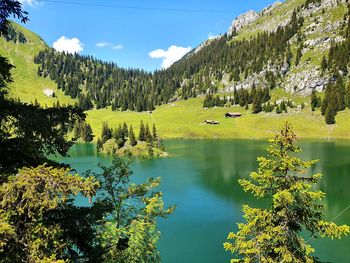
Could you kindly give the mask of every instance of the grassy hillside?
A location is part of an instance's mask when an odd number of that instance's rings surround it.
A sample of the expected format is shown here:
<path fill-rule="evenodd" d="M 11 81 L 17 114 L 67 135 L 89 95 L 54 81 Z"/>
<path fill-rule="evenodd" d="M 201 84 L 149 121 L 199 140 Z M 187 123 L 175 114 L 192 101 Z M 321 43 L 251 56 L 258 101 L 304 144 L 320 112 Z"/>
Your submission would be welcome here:
<path fill-rule="evenodd" d="M 325 124 L 323 116 L 318 112 L 312 112 L 308 106 L 303 111 L 293 110 L 286 114 L 262 113 L 255 115 L 240 107 L 202 109 L 203 98 L 195 98 L 160 106 L 151 114 L 147 112 L 140 113 L 127 111 L 123 112 L 118 111 L 114 112 L 110 109 L 92 110 L 87 112 L 88 116 L 87 120 L 91 125 L 95 135 L 100 136 L 103 122 L 107 122 L 113 128 L 124 122 L 132 124 L 137 133 L 141 119 L 148 124 L 156 123 L 161 138 L 248 138 L 254 139 L 271 137 L 285 120 L 291 122 L 300 137 L 309 138 L 350 138 L 349 120 L 350 110 L 340 112 L 337 116 L 337 124 L 330 126 Z M 25 102 L 31 102 L 37 99 L 41 105 L 51 105 L 58 100 L 62 103 L 74 103 L 73 99 L 65 95 L 58 89 L 56 84 L 48 78 L 37 77 L 37 67 L 32 60 L 39 50 L 47 48 L 46 44 L 39 36 L 14 23 L 15 27 L 23 32 L 27 39 L 27 43 L 23 44 L 11 42 L 0 39 L 0 54 L 9 58 L 16 67 L 13 72 L 14 83 L 10 84 L 9 95 L 13 97 L 18 97 Z M 296 103 L 309 102 L 310 98 L 290 94 L 281 89 L 277 89 L 272 92 L 272 101 L 284 98 L 292 99 Z M 224 113 L 234 111 L 243 112 L 243 117 L 235 119 L 225 119 Z M 55 90 L 57 98 L 46 97 L 43 92 L 46 87 Z M 219 121 L 221 125 L 215 126 L 203 124 L 206 119 Z M 286 6 L 282 5 L 275 10 L 281 13 Z M 339 18 L 345 10 L 339 8 Z M 249 32 L 248 28 L 242 33 Z M 286 1 L 293 3 L 295 1 Z"/>
<path fill-rule="evenodd" d="M 287 121 L 291 122 L 294 127 L 296 132 L 300 137 L 309 138 L 350 138 L 349 120 L 350 114 L 350 110 L 343 111 L 337 115 L 337 125 L 325 125 L 324 118 L 319 112 L 312 112 L 308 106 L 303 111 L 293 110 L 286 114 L 262 113 L 255 115 L 240 107 L 202 109 L 203 98 L 195 98 L 160 106 L 151 114 L 148 112 L 139 113 L 131 112 L 114 112 L 108 109 L 88 111 L 88 121 L 91 125 L 95 135 L 100 136 L 103 122 L 108 122 L 111 127 L 116 127 L 124 121 L 134 126 L 136 133 L 138 129 L 141 120 L 149 124 L 156 123 L 159 133 L 162 138 L 244 138 L 255 139 L 272 137 L 281 126 L 283 122 Z M 243 117 L 235 119 L 225 119 L 224 114 L 233 111 L 242 112 Z M 277 90 L 273 92 L 273 100 L 285 97 L 291 98 L 287 93 L 281 90 Z M 207 125 L 202 122 L 209 119 L 218 121 L 222 124 L 215 126 Z M 308 99 L 309 98 L 293 96 L 293 100 L 297 103 Z"/>
<path fill-rule="evenodd" d="M 19 97 L 21 101 L 30 103 L 37 99 L 40 104 L 44 106 L 45 104 L 51 106 L 55 101 L 59 100 L 61 104 L 63 103 L 67 104 L 74 103 L 74 100 L 69 97 L 64 95 L 57 87 L 56 83 L 48 78 L 44 78 L 38 77 L 37 72 L 38 67 L 33 61 L 35 55 L 41 50 L 46 48 L 47 46 L 43 40 L 39 36 L 19 25 L 12 23 L 14 27 L 24 33 L 27 40 L 27 43 L 15 43 L 11 41 L 7 42 L 4 38 L 0 38 L 0 54 L 8 58 L 12 64 L 16 66 L 16 68 L 12 70 L 12 74 L 14 82 L 9 86 L 9 95 L 15 98 Z M 43 90 L 47 88 L 51 89 L 56 93 L 56 98 L 51 98 L 44 95 Z"/>

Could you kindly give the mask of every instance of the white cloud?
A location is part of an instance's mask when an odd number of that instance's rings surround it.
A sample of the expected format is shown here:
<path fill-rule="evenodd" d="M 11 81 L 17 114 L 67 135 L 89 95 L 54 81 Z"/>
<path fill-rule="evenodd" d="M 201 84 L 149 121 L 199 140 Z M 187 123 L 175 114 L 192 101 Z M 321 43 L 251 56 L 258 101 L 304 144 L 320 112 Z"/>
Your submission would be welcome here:
<path fill-rule="evenodd" d="M 108 42 L 98 42 L 100 43 L 96 43 L 95 46 L 98 47 L 102 48 L 105 47 L 113 45 L 112 44 Z"/>
<path fill-rule="evenodd" d="M 123 45 L 122 44 L 119 44 L 115 45 L 111 48 L 114 49 L 118 50 L 123 49 Z"/>
<path fill-rule="evenodd" d="M 75 53 L 79 53 L 83 51 L 83 45 L 78 38 L 66 38 L 65 36 L 61 36 L 60 38 L 53 43 L 53 48 L 58 51 L 60 52 Z"/>
<path fill-rule="evenodd" d="M 40 2 L 36 0 L 20 0 L 20 1 L 23 5 L 26 4 L 32 7 L 35 7 L 43 5 L 43 2 Z"/>
<path fill-rule="evenodd" d="M 180 59 L 193 48 L 189 47 L 182 47 L 174 45 L 171 45 L 167 50 L 159 49 L 150 52 L 149 55 L 152 58 L 157 59 L 161 58 L 162 59 L 162 63 L 161 67 L 163 68 L 167 68 L 171 66 L 172 64 Z"/>
<path fill-rule="evenodd" d="M 109 47 L 113 49 L 118 50 L 123 49 L 123 45 L 121 44 L 113 44 L 109 42 L 99 42 L 95 44 L 96 47 L 103 48 Z"/>

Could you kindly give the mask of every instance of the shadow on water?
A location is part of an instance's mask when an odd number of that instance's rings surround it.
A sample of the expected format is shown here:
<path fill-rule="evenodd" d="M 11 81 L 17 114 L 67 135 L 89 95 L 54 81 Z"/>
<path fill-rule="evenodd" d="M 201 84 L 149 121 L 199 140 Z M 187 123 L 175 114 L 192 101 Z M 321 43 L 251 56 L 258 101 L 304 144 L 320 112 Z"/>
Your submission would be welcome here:
<path fill-rule="evenodd" d="M 246 203 L 255 207 L 260 207 L 265 204 L 261 201 L 257 201 L 249 194 L 243 192 L 236 179 L 248 178 L 249 174 L 257 168 L 257 156 L 266 155 L 265 147 L 269 144 L 265 141 L 241 140 L 168 140 L 165 145 L 170 153 L 171 157 L 152 160 L 136 160 L 133 166 L 136 182 L 142 182 L 148 177 L 162 177 L 161 191 L 163 191 L 166 204 L 176 204 L 177 208 L 174 214 L 166 220 L 160 220 L 159 225 L 162 235 L 159 247 L 164 262 L 229 262 L 230 255 L 224 251 L 222 245 L 229 231 L 236 230 L 236 222 L 242 221 L 241 205 Z M 310 172 L 315 173 L 322 172 L 324 176 L 320 183 L 319 188 L 327 194 L 326 204 L 327 208 L 327 217 L 331 219 L 337 216 L 350 202 L 350 141 L 329 141 L 306 140 L 299 143 L 303 149 L 302 158 L 306 160 L 313 159 L 320 159 L 319 164 Z M 71 164 L 79 173 L 89 169 L 96 171 L 98 162 L 106 165 L 111 162 L 111 157 L 96 153 L 95 146 L 91 144 L 74 146 L 70 153 L 71 158 L 59 160 Z M 347 251 L 350 246 L 350 237 L 338 241 L 331 241 L 327 239 L 310 241 L 316 248 L 317 254 L 322 260 L 336 262 L 350 262 L 350 255 Z M 350 209 L 334 220 L 339 224 L 350 223 Z"/>

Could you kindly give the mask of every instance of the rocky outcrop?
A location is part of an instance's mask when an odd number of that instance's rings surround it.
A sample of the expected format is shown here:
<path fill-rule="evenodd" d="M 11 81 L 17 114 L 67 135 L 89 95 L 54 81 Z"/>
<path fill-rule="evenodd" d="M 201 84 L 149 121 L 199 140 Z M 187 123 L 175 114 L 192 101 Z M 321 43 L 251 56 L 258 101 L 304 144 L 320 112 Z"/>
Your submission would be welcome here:
<path fill-rule="evenodd" d="M 229 35 L 233 33 L 235 30 L 238 31 L 247 25 L 253 22 L 257 19 L 259 18 L 259 14 L 256 12 L 252 10 L 251 10 L 246 13 L 239 16 L 234 20 L 233 21 L 230 28 L 229 27 L 228 33 Z"/>
<path fill-rule="evenodd" d="M 313 67 L 309 67 L 304 70 L 299 72 L 290 72 L 283 81 L 282 86 L 286 91 L 293 93 L 297 93 L 303 95 L 310 95 L 313 90 L 319 91 L 323 91 L 329 82 L 329 76 L 322 76 L 320 70 Z"/>
<path fill-rule="evenodd" d="M 267 14 L 277 7 L 283 3 L 279 1 L 277 1 L 268 7 L 264 8 L 261 12 L 256 12 L 252 10 L 251 10 L 246 13 L 239 16 L 234 20 L 233 21 L 228 31 L 228 34 L 231 35 L 234 31 L 238 31 L 257 20 L 259 17 Z"/>

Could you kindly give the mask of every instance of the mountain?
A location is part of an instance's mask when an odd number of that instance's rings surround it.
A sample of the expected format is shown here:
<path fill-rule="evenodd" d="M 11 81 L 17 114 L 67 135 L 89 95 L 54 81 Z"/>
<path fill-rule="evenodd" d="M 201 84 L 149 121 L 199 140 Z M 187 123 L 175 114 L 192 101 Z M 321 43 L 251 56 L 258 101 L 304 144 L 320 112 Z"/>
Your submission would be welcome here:
<path fill-rule="evenodd" d="M 174 65 L 171 69 L 176 70 L 184 68 L 183 73 L 190 86 L 203 85 L 202 80 L 197 84 L 198 79 L 207 78 L 207 88 L 211 83 L 223 87 L 223 91 L 231 92 L 236 88 L 251 88 L 253 84 L 262 86 L 271 84 L 271 76 L 273 76 L 274 85 L 281 87 L 289 92 L 307 95 L 311 94 L 313 90 L 324 91 L 332 76 L 330 71 L 322 72 L 321 65 L 323 57 L 328 58 L 332 46 L 344 42 L 346 38 L 345 32 L 348 22 L 348 9 L 346 0 L 288 0 L 282 3 L 277 2 L 259 12 L 250 11 L 237 17 L 232 23 L 227 33 L 213 40 L 207 40 L 195 50 Z M 296 25 L 288 35 L 284 33 L 293 22 L 293 17 L 298 20 Z M 270 54 L 277 50 L 280 57 Z M 277 44 L 271 42 L 277 40 Z M 190 70 L 190 74 L 186 73 Z"/>
<path fill-rule="evenodd" d="M 291 93 L 309 95 L 314 91 L 326 91 L 327 87 L 337 83 L 341 86 L 336 93 L 339 98 L 337 104 L 344 104 L 345 97 L 344 86 L 348 79 L 350 24 L 349 8 L 346 0 L 287 0 L 283 2 L 277 2 L 259 12 L 250 11 L 237 17 L 226 33 L 206 41 L 167 69 L 151 73 L 136 69 L 124 69 L 113 63 L 103 62 L 92 57 L 59 53 L 48 47 L 41 38 L 14 23 L 14 35 L 19 34 L 15 39 L 0 39 L 0 52 L 11 59 L 17 67 L 14 72 L 15 81 L 11 89 L 11 95 L 29 102 L 36 98 L 50 104 L 58 100 L 65 103 L 78 103 L 83 109 L 100 108 L 111 106 L 112 110 L 152 111 L 156 106 L 173 101 L 211 93 L 218 93 L 230 96 L 238 89 L 265 88 L 282 88 Z M 19 36 L 21 32 L 27 40 L 22 43 Z M 326 95 L 326 102 L 330 100 L 327 95 L 335 92 L 328 91 Z M 332 106 L 341 111 L 344 106 Z M 329 104 L 325 103 L 323 115 Z M 53 99 L 50 94 L 56 95 Z"/>

